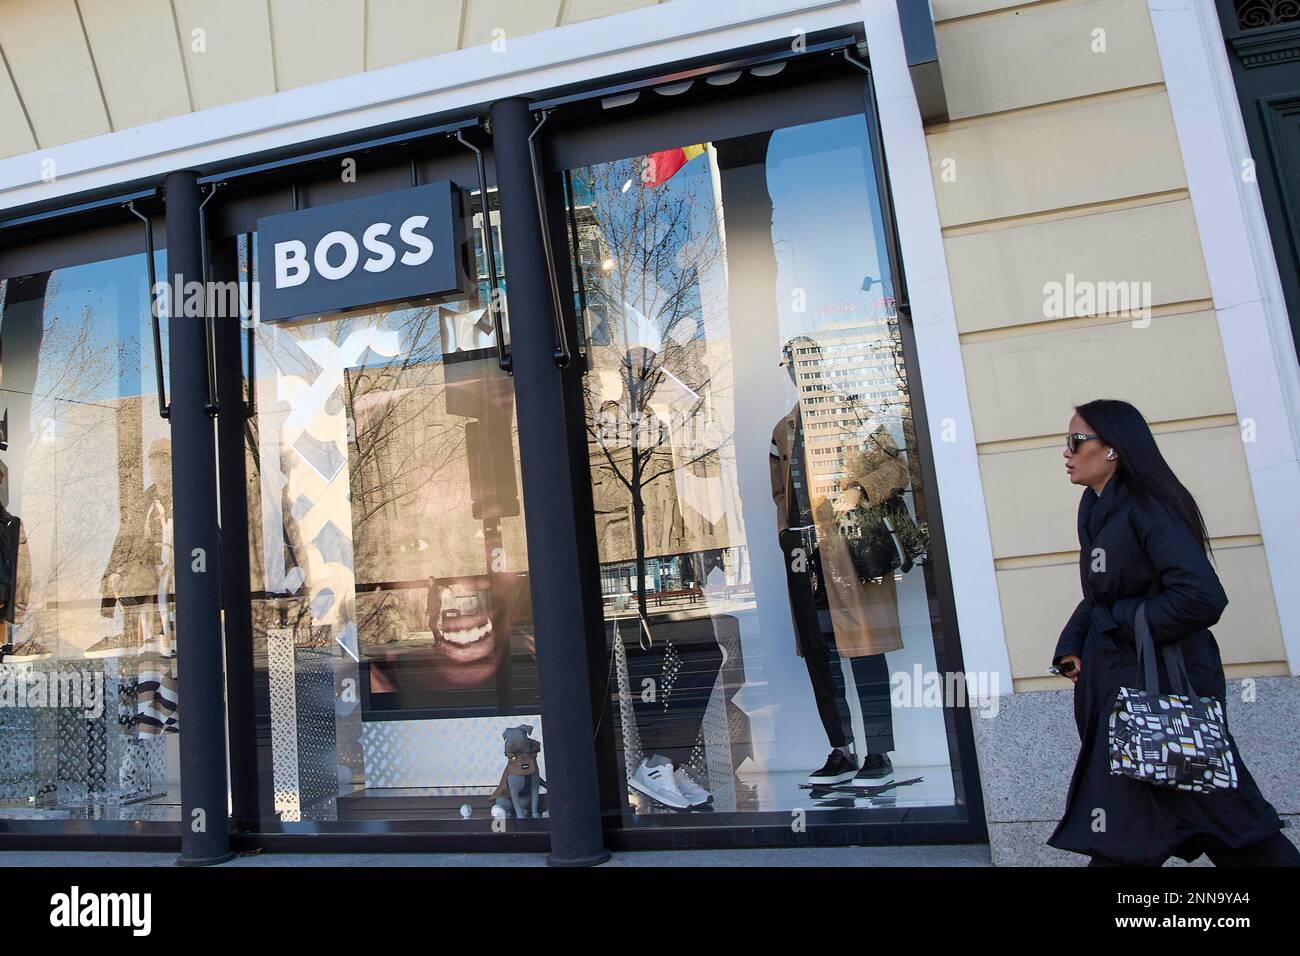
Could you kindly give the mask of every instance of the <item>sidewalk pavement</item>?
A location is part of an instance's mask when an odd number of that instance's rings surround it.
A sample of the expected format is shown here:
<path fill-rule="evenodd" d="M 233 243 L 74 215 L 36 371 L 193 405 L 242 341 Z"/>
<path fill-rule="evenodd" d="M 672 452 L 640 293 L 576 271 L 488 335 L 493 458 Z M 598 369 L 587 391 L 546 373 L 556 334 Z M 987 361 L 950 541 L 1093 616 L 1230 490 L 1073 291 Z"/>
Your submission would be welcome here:
<path fill-rule="evenodd" d="M 863 867 L 992 866 L 987 845 L 959 845 L 955 846 L 925 846 L 684 850 L 627 852 L 616 853 L 604 867 L 741 867 Z M 263 867 L 526 867 L 545 865 L 545 853 L 386 853 L 259 853 L 237 857 L 220 868 Z M 173 866 L 176 854 L 152 852 L 50 851 L 0 851 L 0 870 L 16 867 L 122 867 Z"/>

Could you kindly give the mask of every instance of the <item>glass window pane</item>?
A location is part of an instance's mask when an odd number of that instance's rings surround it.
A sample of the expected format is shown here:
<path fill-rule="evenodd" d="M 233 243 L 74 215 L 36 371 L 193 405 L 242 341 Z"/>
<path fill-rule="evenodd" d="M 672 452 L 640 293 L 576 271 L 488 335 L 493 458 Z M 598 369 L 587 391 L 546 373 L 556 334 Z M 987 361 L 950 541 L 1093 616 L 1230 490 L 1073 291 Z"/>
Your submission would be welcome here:
<path fill-rule="evenodd" d="M 171 460 L 168 424 L 158 414 L 144 255 L 95 262 L 0 282 L 0 398 L 4 425 L 0 453 L 0 580 L 5 651 L 0 680 L 0 817 L 180 820 L 172 517 Z"/>
<path fill-rule="evenodd" d="M 498 367 L 479 217 L 475 215 L 480 280 L 473 296 L 256 327 L 256 411 L 248 447 L 255 666 L 266 689 L 264 723 L 272 743 L 261 771 L 277 822 L 326 821 L 343 829 L 361 820 L 420 820 L 478 828 L 495 816 L 530 818 L 545 811 L 545 793 L 537 782 L 545 772 L 530 605 L 512 380 Z M 518 807 L 502 774 L 508 763 L 522 775 Z M 240 242 L 240 260 L 247 276 L 249 244 Z"/>
<path fill-rule="evenodd" d="M 917 438 L 865 116 L 853 115 L 711 142 L 688 144 L 569 171 L 587 360 L 584 387 L 606 629 L 614 675 L 612 692 L 631 815 L 697 826 L 732 820 L 732 816 L 675 815 L 689 807 L 734 812 L 826 811 L 820 821 L 867 822 L 872 808 L 956 805 L 949 711 L 903 694 L 915 675 L 935 673 L 939 628 Z"/>

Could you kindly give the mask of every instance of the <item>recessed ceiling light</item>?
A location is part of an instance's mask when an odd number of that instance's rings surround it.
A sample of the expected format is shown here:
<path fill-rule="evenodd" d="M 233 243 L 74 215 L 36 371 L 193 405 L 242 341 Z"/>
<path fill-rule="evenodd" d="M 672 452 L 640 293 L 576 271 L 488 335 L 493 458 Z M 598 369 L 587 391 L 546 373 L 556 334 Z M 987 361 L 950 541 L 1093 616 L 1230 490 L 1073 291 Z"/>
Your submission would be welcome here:
<path fill-rule="evenodd" d="M 728 85 L 736 81 L 742 75 L 742 71 L 737 70 L 723 73 L 715 74 L 706 78 L 706 82 L 711 85 L 718 86 Z"/>
<path fill-rule="evenodd" d="M 661 95 L 668 96 L 674 96 L 685 92 L 691 88 L 693 81 L 689 80 L 683 82 L 656 87 L 655 92 Z"/>
<path fill-rule="evenodd" d="M 639 97 L 639 91 L 634 91 L 629 93 L 613 95 L 602 98 L 602 108 L 607 109 L 611 109 L 629 105 L 635 102 Z"/>

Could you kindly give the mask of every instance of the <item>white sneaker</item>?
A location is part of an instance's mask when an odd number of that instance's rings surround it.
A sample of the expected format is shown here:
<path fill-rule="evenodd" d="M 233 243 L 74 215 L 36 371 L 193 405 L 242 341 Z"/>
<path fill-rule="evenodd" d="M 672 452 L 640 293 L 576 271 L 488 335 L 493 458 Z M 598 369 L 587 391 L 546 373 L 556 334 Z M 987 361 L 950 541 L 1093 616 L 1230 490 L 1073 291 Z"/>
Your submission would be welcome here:
<path fill-rule="evenodd" d="M 674 773 L 674 780 L 679 791 L 692 807 L 701 806 L 708 803 L 712 799 L 712 795 L 697 784 L 684 770 L 679 768 Z"/>
<path fill-rule="evenodd" d="M 651 767 L 644 759 L 635 773 L 628 781 L 632 788 L 671 808 L 678 809 L 688 809 L 691 805 L 679 789 L 675 781 L 672 763 Z"/>

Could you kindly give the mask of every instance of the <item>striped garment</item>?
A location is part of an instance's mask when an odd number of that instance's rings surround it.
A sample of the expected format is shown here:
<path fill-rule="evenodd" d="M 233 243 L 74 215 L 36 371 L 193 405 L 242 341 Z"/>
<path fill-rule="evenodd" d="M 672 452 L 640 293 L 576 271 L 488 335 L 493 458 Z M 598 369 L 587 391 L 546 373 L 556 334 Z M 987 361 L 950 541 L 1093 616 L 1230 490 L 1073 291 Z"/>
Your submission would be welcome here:
<path fill-rule="evenodd" d="M 141 737 L 158 734 L 178 732 L 178 703 L 175 658 L 163 656 L 152 648 L 140 656 L 137 686 L 136 732 Z"/>
<path fill-rule="evenodd" d="M 139 737 L 178 732 L 178 697 L 174 635 L 170 612 L 140 614 L 138 624 L 141 634 L 141 640 L 137 671 L 135 729 Z M 158 621 L 160 632 L 151 638 L 146 635 L 151 621 Z"/>

